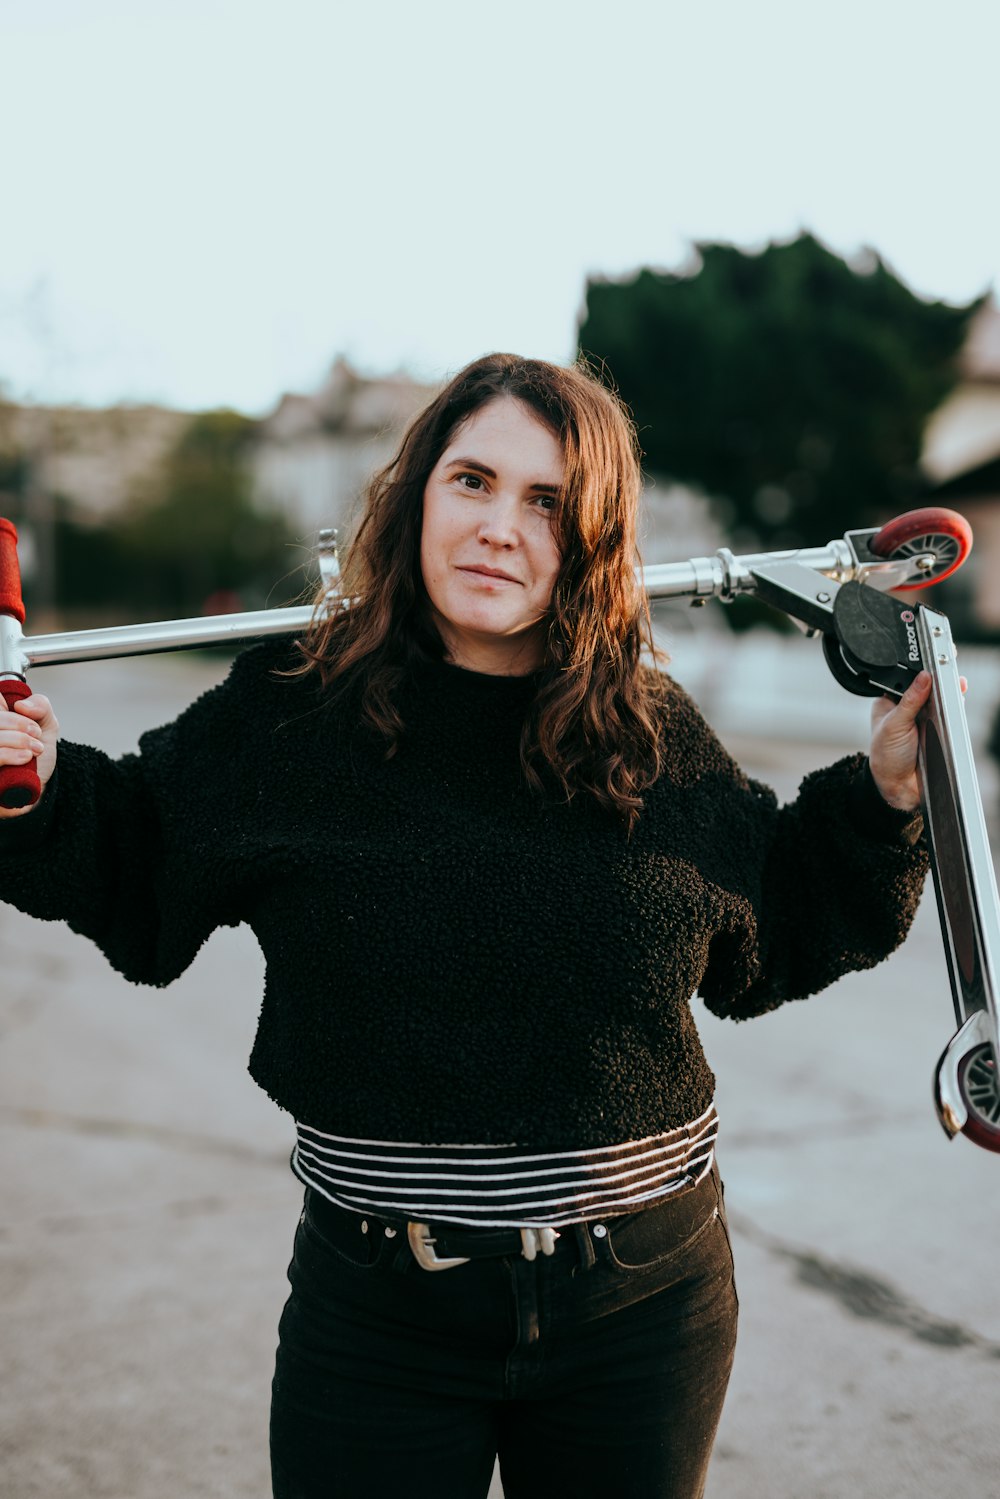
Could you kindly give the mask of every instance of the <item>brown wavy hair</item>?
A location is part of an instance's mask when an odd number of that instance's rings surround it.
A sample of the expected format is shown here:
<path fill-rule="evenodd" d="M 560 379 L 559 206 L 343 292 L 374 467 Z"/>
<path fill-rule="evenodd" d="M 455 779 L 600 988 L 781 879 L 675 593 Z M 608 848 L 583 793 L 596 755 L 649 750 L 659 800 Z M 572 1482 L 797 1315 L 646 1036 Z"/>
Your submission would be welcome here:
<path fill-rule="evenodd" d="M 660 772 L 663 680 L 642 658 L 657 659 L 645 592 L 636 578 L 636 523 L 642 482 L 635 430 L 623 403 L 581 362 L 569 368 L 507 354 L 490 354 L 463 368 L 411 423 L 394 458 L 370 480 L 359 525 L 345 555 L 338 592 L 344 607 L 321 594 L 311 628 L 299 647 L 306 659 L 292 674 L 320 673 L 322 685 L 334 695 L 359 687 L 362 717 L 393 754 L 405 729 L 397 701 L 401 682 L 419 665 L 445 657 L 444 645 L 433 623 L 420 565 L 423 497 L 428 478 L 457 429 L 486 404 L 501 397 L 517 400 L 553 431 L 564 451 L 565 474 L 554 517 L 560 560 L 538 688 L 521 737 L 521 760 L 525 782 L 537 792 L 589 795 L 632 827 L 642 806 L 642 793 Z"/>

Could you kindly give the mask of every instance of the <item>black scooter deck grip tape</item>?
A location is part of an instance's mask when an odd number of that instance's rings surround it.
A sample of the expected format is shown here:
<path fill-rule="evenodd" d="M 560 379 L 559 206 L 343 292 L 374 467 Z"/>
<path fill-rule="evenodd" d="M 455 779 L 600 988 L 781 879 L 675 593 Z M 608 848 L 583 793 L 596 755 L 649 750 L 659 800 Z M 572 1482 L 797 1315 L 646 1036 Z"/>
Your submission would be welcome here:
<path fill-rule="evenodd" d="M 37 802 L 41 793 L 41 785 L 33 759 L 24 765 L 0 767 L 0 805 L 6 809 L 13 809 L 31 805 Z M 8 710 L 13 711 L 14 702 L 31 695 L 31 691 L 26 682 L 14 679 L 9 679 L 0 683 L 0 693 Z"/>
<path fill-rule="evenodd" d="M 15 618 L 23 627 L 25 618 L 17 553 L 17 533 L 13 523 L 4 517 L 0 517 L 0 612 Z"/>

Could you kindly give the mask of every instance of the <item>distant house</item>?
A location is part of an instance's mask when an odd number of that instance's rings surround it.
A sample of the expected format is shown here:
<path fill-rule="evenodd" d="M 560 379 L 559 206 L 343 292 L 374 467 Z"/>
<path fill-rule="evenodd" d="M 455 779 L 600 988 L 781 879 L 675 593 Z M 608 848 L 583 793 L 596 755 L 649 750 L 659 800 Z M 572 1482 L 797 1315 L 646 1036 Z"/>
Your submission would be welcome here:
<path fill-rule="evenodd" d="M 305 539 L 313 540 L 320 527 L 348 528 L 358 499 L 373 472 L 392 458 L 408 421 L 434 395 L 436 387 L 421 384 L 402 373 L 370 378 L 359 375 L 343 357 L 337 357 L 323 386 L 313 395 L 287 394 L 260 425 L 252 461 L 253 487 L 259 505 L 280 510 Z"/>
<path fill-rule="evenodd" d="M 948 613 L 958 615 L 963 600 L 977 625 L 991 633 L 1000 632 L 1000 408 L 1000 308 L 992 297 L 975 316 L 960 358 L 961 377 L 958 385 L 930 420 L 926 430 L 922 466 L 931 483 L 924 502 L 954 508 L 967 518 L 974 532 L 974 545 L 970 560 L 954 580 L 941 586 L 954 589 L 957 607 L 947 604 Z"/>
<path fill-rule="evenodd" d="M 252 465 L 257 502 L 280 510 L 310 540 L 319 528 L 332 526 L 347 531 L 370 474 L 394 455 L 407 422 L 435 393 L 437 387 L 419 383 L 402 374 L 370 378 L 359 375 L 342 356 L 336 360 L 324 385 L 313 395 L 285 394 L 272 414 L 261 422 Z M 644 510 L 640 526 L 640 546 L 645 562 L 680 560 L 716 549 L 724 539 L 709 515 L 704 495 L 668 479 L 650 476 L 647 481 Z"/>
<path fill-rule="evenodd" d="M 103 522 L 121 508 L 134 489 L 159 467 L 191 421 L 191 414 L 156 406 L 127 405 L 98 409 L 75 406 L 47 406 L 0 403 L 0 457 L 16 458 L 27 468 L 31 491 L 59 496 L 70 504 L 75 518 L 85 524 Z M 23 500 L 22 488 L 6 497 L 8 507 L 16 514 Z M 5 497 L 0 493 L 0 510 L 2 514 Z"/>
<path fill-rule="evenodd" d="M 723 545 L 727 538 L 713 515 L 707 495 L 699 489 L 663 476 L 646 474 L 638 531 L 640 555 L 645 564 L 685 561 L 692 557 L 710 554 Z"/>
<path fill-rule="evenodd" d="M 18 530 L 20 571 L 33 605 L 35 628 L 55 627 L 56 617 L 44 614 L 54 606 L 56 579 L 56 520 L 69 520 L 83 528 L 99 527 L 119 511 L 158 469 L 191 420 L 190 414 L 153 406 L 120 406 L 104 409 L 69 406 L 22 405 L 0 401 L 0 514 L 14 521 Z"/>

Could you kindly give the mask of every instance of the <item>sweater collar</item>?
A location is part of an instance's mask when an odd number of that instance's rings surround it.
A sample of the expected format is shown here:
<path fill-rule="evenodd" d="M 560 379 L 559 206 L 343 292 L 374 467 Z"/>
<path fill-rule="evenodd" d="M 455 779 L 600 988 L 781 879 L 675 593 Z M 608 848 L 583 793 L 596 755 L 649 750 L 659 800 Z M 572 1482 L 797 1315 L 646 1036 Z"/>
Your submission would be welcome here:
<path fill-rule="evenodd" d="M 453 693 L 483 693 L 501 698 L 525 700 L 535 694 L 544 674 L 541 670 L 519 675 L 505 675 L 477 672 L 444 660 L 429 663 L 427 669 L 443 690 Z"/>
<path fill-rule="evenodd" d="M 442 660 L 429 662 L 421 666 L 412 679 L 411 687 L 419 718 L 428 710 L 433 718 L 442 718 L 453 725 L 464 723 L 471 729 L 486 717 L 498 725 L 504 722 L 521 724 L 545 675 L 541 671 L 519 676 L 502 676 L 472 671 Z"/>

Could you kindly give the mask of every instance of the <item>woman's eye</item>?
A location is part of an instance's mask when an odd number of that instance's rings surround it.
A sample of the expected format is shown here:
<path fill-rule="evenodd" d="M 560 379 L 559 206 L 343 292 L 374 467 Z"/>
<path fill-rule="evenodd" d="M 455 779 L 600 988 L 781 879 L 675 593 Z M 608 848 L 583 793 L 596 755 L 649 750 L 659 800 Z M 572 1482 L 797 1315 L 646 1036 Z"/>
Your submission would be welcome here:
<path fill-rule="evenodd" d="M 459 483 L 464 487 L 477 491 L 483 488 L 483 481 L 480 475 L 469 473 L 457 475 Z"/>
<path fill-rule="evenodd" d="M 556 497 L 549 494 L 541 494 L 536 497 L 536 505 L 543 510 L 550 511 L 554 510 L 556 506 Z"/>

